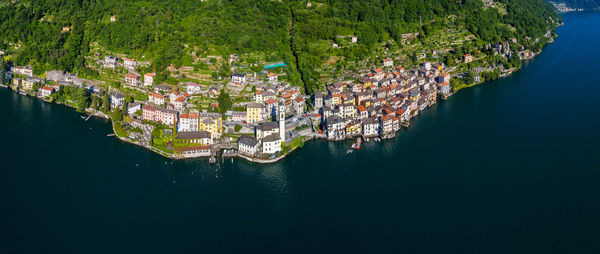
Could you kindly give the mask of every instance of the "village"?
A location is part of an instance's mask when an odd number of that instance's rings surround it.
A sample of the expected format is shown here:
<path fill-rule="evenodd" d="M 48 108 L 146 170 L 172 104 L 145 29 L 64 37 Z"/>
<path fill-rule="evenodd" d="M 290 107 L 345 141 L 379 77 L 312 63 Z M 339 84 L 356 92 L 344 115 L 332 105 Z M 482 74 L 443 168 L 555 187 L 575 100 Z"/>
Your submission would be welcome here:
<path fill-rule="evenodd" d="M 172 91 L 170 86 L 153 82 L 155 74 L 146 72 L 143 76 L 135 73 L 137 61 L 128 58 L 120 59 L 105 57 L 104 68 L 116 68 L 119 64 L 131 71 L 123 76 L 123 86 L 146 92 L 149 98 L 145 101 L 131 101 L 126 99 L 127 95 L 117 91 L 105 91 L 63 71 L 51 71 L 46 74 L 46 79 L 36 78 L 29 67 L 13 67 L 12 72 L 24 78 L 14 77 L 12 85 L 14 89 L 46 99 L 65 86 L 83 87 L 92 94 L 99 96 L 108 92 L 111 111 L 123 108 L 128 116 L 125 128 L 131 130 L 135 129 L 140 131 L 129 131 L 129 135 L 118 138 L 146 147 L 173 158 L 214 157 L 220 149 L 225 149 L 224 157 L 238 156 L 254 161 L 269 161 L 281 157 L 300 146 L 306 141 L 313 138 L 336 140 L 359 138 L 364 141 L 391 137 L 422 110 L 436 103 L 438 98 L 446 98 L 452 94 L 450 75 L 444 72 L 444 66 L 439 63 L 423 63 L 418 69 L 408 70 L 394 64 L 392 59 L 383 59 L 381 68 L 372 70 L 355 81 L 337 82 L 328 86 L 327 91 L 319 92 L 309 96 L 303 94 L 300 88 L 278 80 L 278 75 L 268 71 L 262 79 L 239 73 L 230 74 L 228 85 L 232 87 L 253 84 L 253 100 L 239 103 L 246 111 L 228 111 L 224 114 L 198 111 L 193 104 L 187 103 L 197 95 L 213 97 L 218 95 L 220 91 L 214 88 L 206 89 L 195 83 L 184 83 L 182 91 Z M 106 115 L 99 112 L 90 112 L 91 114 Z M 155 129 L 160 129 L 158 136 Z M 165 145 L 160 149 L 159 144 Z"/>
<path fill-rule="evenodd" d="M 351 139 L 354 143 L 348 152 L 361 148 L 361 143 L 394 137 L 397 132 L 409 125 L 411 119 L 440 100 L 445 100 L 464 85 L 450 80 L 465 77 L 465 71 L 474 72 L 473 85 L 485 81 L 479 74 L 495 72 L 502 76 L 512 73 L 516 68 L 507 69 L 502 65 L 473 64 L 482 58 L 480 51 L 477 56 L 466 53 L 452 66 L 446 66 L 444 62 L 432 60 L 436 51 L 430 57 L 418 57 L 420 63 L 405 69 L 406 57 L 401 55 L 381 57 L 379 61 L 347 72 L 345 76 L 323 80 L 324 86 L 309 95 L 301 86 L 289 84 L 284 62 L 266 63 L 257 71 L 256 65 L 243 68 L 236 64 L 240 56 L 234 55 L 219 60 L 232 65 L 229 77 L 213 77 L 213 82 L 195 82 L 185 78 L 175 79 L 176 83 L 156 82 L 158 74 L 146 71 L 149 63 L 122 56 L 98 53 L 90 59 L 101 73 L 114 80 L 99 81 L 56 70 L 35 76 L 31 67 L 14 66 L 10 69 L 14 76 L 11 87 L 21 93 L 39 97 L 50 102 L 57 102 L 56 93 L 65 87 L 83 89 L 98 105 L 85 109 L 85 113 L 113 120 L 114 135 L 126 142 L 142 146 L 167 157 L 176 159 L 206 157 L 213 161 L 220 155 L 225 158 L 238 157 L 251 161 L 265 163 L 277 161 L 309 140 L 316 138 L 337 141 Z M 516 40 L 494 45 L 486 45 L 484 49 L 495 56 L 510 60 L 516 51 L 520 60 L 532 58 L 535 54 L 529 51 L 511 50 L 511 45 L 518 45 Z M 357 42 L 357 36 L 349 36 L 341 41 L 350 47 Z M 173 73 L 196 75 L 184 67 L 178 69 L 171 67 Z M 333 42 L 332 50 L 343 47 Z M 408 44 L 415 35 L 407 35 Z M 214 59 L 207 58 L 206 63 L 215 63 Z M 101 99 L 104 110 L 99 110 Z M 230 104 L 223 110 L 223 104 Z M 69 100 L 62 102 L 69 105 Z"/>

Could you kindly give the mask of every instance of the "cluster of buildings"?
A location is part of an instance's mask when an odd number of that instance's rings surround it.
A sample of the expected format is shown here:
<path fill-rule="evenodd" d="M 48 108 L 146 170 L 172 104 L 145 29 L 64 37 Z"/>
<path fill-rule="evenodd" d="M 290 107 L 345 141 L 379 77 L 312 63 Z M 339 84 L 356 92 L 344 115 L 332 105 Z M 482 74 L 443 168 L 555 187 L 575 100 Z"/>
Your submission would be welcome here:
<path fill-rule="evenodd" d="M 254 100 L 246 105 L 246 112 L 234 112 L 234 121 L 245 121 L 248 123 L 256 123 L 266 121 L 273 119 L 277 116 L 278 107 L 280 103 L 284 105 L 288 114 L 302 114 L 305 110 L 306 99 L 301 93 L 298 87 L 293 87 L 288 84 L 284 85 L 268 85 L 256 87 L 256 91 L 254 94 Z"/>
<path fill-rule="evenodd" d="M 239 138 L 237 142 L 238 144 L 238 153 L 241 155 L 253 157 L 259 157 L 272 155 L 282 151 L 282 147 L 285 142 L 285 113 L 286 111 L 284 103 L 283 104 L 278 105 L 278 121 L 265 121 L 258 124 L 255 128 L 255 136 L 244 135 Z"/>
<path fill-rule="evenodd" d="M 121 62 L 119 58 L 112 56 L 105 56 L 103 64 L 103 67 L 109 69 L 113 69 L 117 68 Z M 134 73 L 138 65 L 138 63 L 135 59 L 127 58 L 123 58 L 122 61 L 122 66 L 126 68 L 128 70 Z"/>
<path fill-rule="evenodd" d="M 426 62 L 416 69 L 405 71 L 403 67 L 398 66 L 393 69 L 391 59 L 386 59 L 382 62 L 388 71 L 380 68 L 372 70 L 361 78 L 359 83 L 341 82 L 330 85 L 327 89 L 327 93 L 318 92 L 313 95 L 314 108 L 320 112 L 326 137 L 330 140 L 339 140 L 359 136 L 366 138 L 373 137 L 390 137 L 420 111 L 435 103 L 438 96 L 447 96 L 451 94 L 450 75 L 444 72 L 444 68 L 442 64 Z"/>

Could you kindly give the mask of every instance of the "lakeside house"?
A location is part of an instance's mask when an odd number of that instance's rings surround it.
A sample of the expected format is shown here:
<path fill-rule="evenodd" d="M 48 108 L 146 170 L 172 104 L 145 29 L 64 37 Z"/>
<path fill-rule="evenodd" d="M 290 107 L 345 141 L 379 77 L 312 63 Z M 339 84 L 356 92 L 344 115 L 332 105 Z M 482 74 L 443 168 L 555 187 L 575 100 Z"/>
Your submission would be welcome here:
<path fill-rule="evenodd" d="M 173 141 L 174 145 L 212 145 L 213 143 L 212 137 L 210 132 L 205 131 L 191 131 L 187 132 L 177 132 L 177 133 Z"/>
<path fill-rule="evenodd" d="M 200 145 L 202 146 L 181 147 L 175 147 L 173 148 L 173 152 L 174 156 L 179 157 L 186 158 L 207 157 L 211 156 L 211 147 L 207 145 Z"/>
<path fill-rule="evenodd" d="M 37 86 L 44 82 L 40 79 L 36 78 L 27 78 L 22 80 L 21 81 L 21 86 L 24 90 L 28 91 L 32 91 L 34 90 L 34 86 Z"/>
<path fill-rule="evenodd" d="M 252 157 L 256 155 L 259 150 L 260 146 L 260 142 L 255 138 L 251 136 L 247 135 L 243 135 L 237 140 L 238 146 L 238 151 L 240 154 L 247 155 Z"/>
<path fill-rule="evenodd" d="M 123 105 L 125 102 L 125 97 L 123 94 L 115 92 L 111 92 L 110 95 L 111 109 L 116 109 Z"/>
<path fill-rule="evenodd" d="M 143 120 L 158 122 L 170 126 L 174 126 L 176 122 L 177 118 L 177 113 L 176 111 L 156 106 L 148 105 L 144 105 L 142 108 L 142 112 Z"/>
<path fill-rule="evenodd" d="M 41 96 L 44 97 L 48 97 L 52 95 L 54 93 L 55 89 L 54 87 L 50 86 L 44 86 L 41 90 Z"/>
<path fill-rule="evenodd" d="M 273 134 L 269 136 L 268 136 L 263 139 L 262 140 L 262 147 L 263 145 L 262 152 L 264 154 L 273 154 L 277 153 L 281 151 L 281 143 L 282 141 L 279 135 L 280 134 Z"/>

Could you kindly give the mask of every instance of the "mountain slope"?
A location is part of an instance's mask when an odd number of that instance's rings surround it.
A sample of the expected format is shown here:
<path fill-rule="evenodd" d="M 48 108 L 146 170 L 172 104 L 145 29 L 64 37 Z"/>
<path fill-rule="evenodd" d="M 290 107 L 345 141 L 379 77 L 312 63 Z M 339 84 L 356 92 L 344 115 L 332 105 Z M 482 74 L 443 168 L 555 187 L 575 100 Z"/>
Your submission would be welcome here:
<path fill-rule="evenodd" d="M 560 19 L 551 7 L 543 0 L 499 0 L 486 4 L 480 0 L 391 0 L 387 1 L 371 0 L 339 0 L 313 1 L 309 7 L 305 1 L 234 0 L 210 0 L 206 1 L 190 0 L 157 1 L 147 0 L 50 0 L 44 1 L 22 0 L 17 2 L 6 1 L 0 2 L 0 41 L 23 45 L 12 60 L 19 65 L 31 64 L 39 74 L 47 69 L 60 69 L 70 71 L 85 71 L 90 47 L 98 47 L 110 52 L 119 53 L 151 62 L 152 68 L 158 72 L 163 72 L 168 65 L 189 65 L 196 62 L 191 56 L 197 52 L 207 52 L 216 51 L 224 57 L 232 53 L 251 53 L 270 54 L 272 59 L 280 59 L 288 63 L 290 80 L 294 83 L 305 85 L 308 91 L 315 87 L 324 62 L 331 57 L 357 60 L 375 54 L 382 44 L 400 44 L 404 34 L 418 32 L 422 38 L 430 35 L 432 31 L 440 31 L 450 24 L 455 27 L 464 28 L 482 42 L 496 43 L 513 38 L 521 40 L 540 37 L 552 27 L 548 18 Z M 358 45 L 342 52 L 334 52 L 317 47 L 319 43 L 338 40 L 339 35 L 355 35 L 360 38 Z M 71 27 L 71 32 L 62 32 L 64 26 Z M 112 15 L 117 17 L 117 22 L 109 22 Z M 525 47 L 537 47 L 534 42 Z"/>

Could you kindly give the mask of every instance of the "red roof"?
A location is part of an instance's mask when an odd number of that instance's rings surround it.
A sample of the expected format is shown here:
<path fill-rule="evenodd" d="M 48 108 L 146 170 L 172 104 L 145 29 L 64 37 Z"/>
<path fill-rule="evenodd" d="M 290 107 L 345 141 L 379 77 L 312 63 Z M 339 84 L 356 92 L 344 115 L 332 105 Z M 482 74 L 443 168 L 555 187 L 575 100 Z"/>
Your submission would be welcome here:
<path fill-rule="evenodd" d="M 385 115 L 381 117 L 381 120 L 384 121 L 388 120 L 392 120 L 394 118 L 390 115 Z"/>
<path fill-rule="evenodd" d="M 126 78 L 130 78 L 135 79 L 139 78 L 139 76 L 135 74 L 131 74 L 129 73 L 125 75 Z"/>
<path fill-rule="evenodd" d="M 145 76 L 155 77 L 156 74 L 154 73 L 146 73 Z"/>
<path fill-rule="evenodd" d="M 297 103 L 298 102 L 302 102 L 304 99 L 300 97 L 299 97 L 295 99 Z"/>
<path fill-rule="evenodd" d="M 278 102 L 276 99 L 270 98 L 264 101 L 266 102 L 264 103 L 269 104 L 273 104 Z"/>
<path fill-rule="evenodd" d="M 178 97 L 175 101 L 176 102 L 183 102 L 187 99 L 185 97 L 181 96 L 182 97 Z"/>
<path fill-rule="evenodd" d="M 42 89 L 50 91 L 51 91 L 55 89 L 52 87 L 46 86 L 45 85 Z"/>
<path fill-rule="evenodd" d="M 190 113 L 188 114 L 182 114 L 181 113 L 180 118 L 199 118 L 199 114 L 197 113 Z"/>
<path fill-rule="evenodd" d="M 362 112 L 367 110 L 364 106 L 360 105 L 358 105 L 357 108 L 359 112 Z"/>
<path fill-rule="evenodd" d="M 150 96 L 162 99 L 164 99 L 164 96 L 160 94 L 152 92 L 150 92 L 149 95 Z"/>
<path fill-rule="evenodd" d="M 270 77 L 276 77 L 277 75 L 273 73 L 269 72 L 271 73 L 269 73 L 265 76 Z"/>

